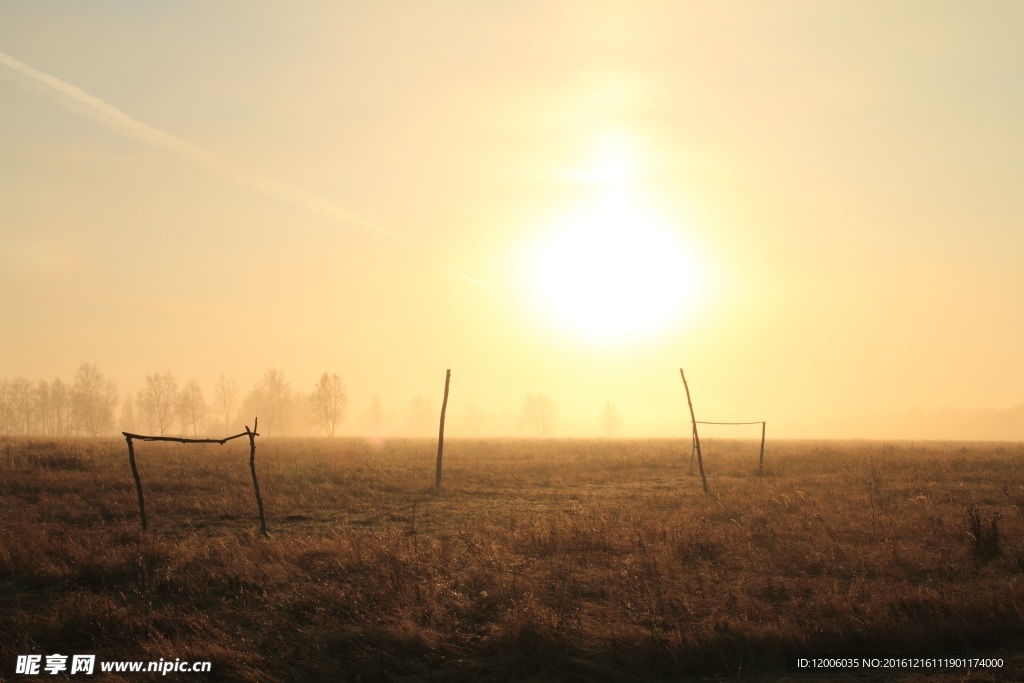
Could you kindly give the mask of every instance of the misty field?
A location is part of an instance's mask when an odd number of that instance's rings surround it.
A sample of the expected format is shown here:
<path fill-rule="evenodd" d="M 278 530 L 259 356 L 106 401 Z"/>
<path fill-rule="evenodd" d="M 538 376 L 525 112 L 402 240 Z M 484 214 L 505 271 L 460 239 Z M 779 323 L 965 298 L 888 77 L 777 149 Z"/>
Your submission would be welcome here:
<path fill-rule="evenodd" d="M 833 679 L 1002 680 L 1024 675 L 1024 446 L 1017 444 L 822 442 L 768 442 L 766 476 L 758 476 L 756 441 L 708 441 L 704 447 L 711 497 L 689 472 L 689 441 L 450 441 L 446 445 L 443 489 L 433 491 L 435 442 L 257 439 L 257 463 L 270 537 L 261 538 L 245 442 L 218 446 L 135 443 L 150 527 L 140 532 L 137 499 L 123 439 L 57 441 L 0 440 L 0 678 L 13 676 L 17 654 L 94 653 L 107 660 L 211 660 L 214 673 L 181 675 L 178 680 L 674 680 L 689 676 L 714 680 L 820 680 L 827 675 L 789 670 L 786 655 L 910 654 L 1003 657 L 1002 670 L 832 673 Z"/>

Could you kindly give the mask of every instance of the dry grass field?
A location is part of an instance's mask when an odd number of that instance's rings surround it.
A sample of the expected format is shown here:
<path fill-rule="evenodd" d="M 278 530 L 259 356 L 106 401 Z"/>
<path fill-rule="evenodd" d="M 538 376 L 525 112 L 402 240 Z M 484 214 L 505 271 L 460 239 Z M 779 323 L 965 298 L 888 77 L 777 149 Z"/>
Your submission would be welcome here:
<path fill-rule="evenodd" d="M 260 437 L 256 459 L 271 537 L 260 538 L 244 439 L 221 446 L 136 443 L 150 529 L 140 533 L 135 489 L 123 440 L 40 441 L 0 440 L 0 678 L 13 678 L 17 654 L 96 653 L 104 659 L 211 660 L 214 673 L 179 675 L 178 680 L 277 681 L 681 680 L 1013 680 L 1024 676 L 1024 449 L 1021 444 L 768 442 L 766 476 L 758 477 L 756 442 L 708 441 L 705 459 L 714 498 L 703 494 L 698 477 L 689 476 L 689 441 L 451 441 L 446 444 L 444 486 L 433 491 L 434 441 L 392 441 L 376 447 L 356 440 L 285 440 Z M 1006 664 L 999 670 L 808 673 L 788 668 L 786 655 L 846 655 L 855 653 L 1000 656 Z"/>

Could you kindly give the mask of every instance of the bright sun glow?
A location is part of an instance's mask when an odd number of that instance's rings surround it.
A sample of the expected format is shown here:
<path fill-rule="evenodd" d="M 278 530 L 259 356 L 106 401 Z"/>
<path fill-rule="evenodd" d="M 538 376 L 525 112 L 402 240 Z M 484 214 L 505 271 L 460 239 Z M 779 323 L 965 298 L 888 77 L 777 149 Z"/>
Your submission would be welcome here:
<path fill-rule="evenodd" d="M 595 345 L 619 345 L 651 337 L 684 319 L 693 312 L 703 288 L 698 265 L 672 225 L 656 213 L 647 202 L 621 189 L 606 188 L 605 193 L 588 205 L 555 218 L 531 247 L 526 260 L 528 285 L 535 303 L 550 323 L 565 332 Z"/>

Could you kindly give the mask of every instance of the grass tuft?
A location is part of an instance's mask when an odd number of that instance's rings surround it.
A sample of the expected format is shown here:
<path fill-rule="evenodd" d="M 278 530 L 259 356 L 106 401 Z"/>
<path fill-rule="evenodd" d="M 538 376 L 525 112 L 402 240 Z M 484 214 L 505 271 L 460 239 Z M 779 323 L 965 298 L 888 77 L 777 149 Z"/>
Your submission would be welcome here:
<path fill-rule="evenodd" d="M 969 506 L 966 511 L 969 527 L 968 536 L 970 540 L 972 556 L 980 562 L 985 562 L 1002 556 L 1002 546 L 1000 532 L 998 524 L 1002 516 L 997 512 L 989 518 L 983 518 L 981 511 L 973 506 Z"/>

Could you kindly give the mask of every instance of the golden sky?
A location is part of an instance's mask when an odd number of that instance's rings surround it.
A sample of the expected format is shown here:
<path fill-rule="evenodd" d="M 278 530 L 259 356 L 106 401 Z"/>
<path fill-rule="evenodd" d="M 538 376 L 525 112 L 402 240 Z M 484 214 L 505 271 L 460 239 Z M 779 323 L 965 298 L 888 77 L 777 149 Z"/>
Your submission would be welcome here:
<path fill-rule="evenodd" d="M 1024 103 L 1022 3 L 606 2 L 217 2 L 0 3 L 0 377 L 72 378 L 80 360 L 93 362 L 128 394 L 154 371 L 199 379 L 209 393 L 220 372 L 247 388 L 268 367 L 281 368 L 294 387 L 308 392 L 324 370 L 343 377 L 356 416 L 378 395 L 385 410 L 399 412 L 419 393 L 439 403 L 445 368 L 453 368 L 449 434 L 471 406 L 513 432 L 526 394 L 547 394 L 561 407 L 560 435 L 594 434 L 605 402 L 618 404 L 626 436 L 689 435 L 679 367 L 687 369 L 699 419 L 762 420 L 779 436 L 856 436 L 858 419 L 920 411 L 1010 408 L 1024 403 Z M 359 430 L 354 416 L 341 432 Z"/>

